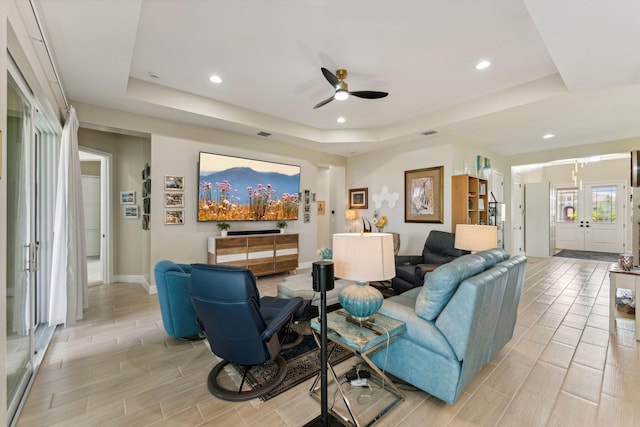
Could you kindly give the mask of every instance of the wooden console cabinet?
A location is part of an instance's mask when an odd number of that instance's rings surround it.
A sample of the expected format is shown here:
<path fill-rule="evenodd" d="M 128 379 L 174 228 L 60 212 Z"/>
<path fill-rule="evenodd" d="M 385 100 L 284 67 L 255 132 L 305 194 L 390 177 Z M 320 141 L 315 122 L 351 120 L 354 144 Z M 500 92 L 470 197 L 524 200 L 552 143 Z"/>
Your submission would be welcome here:
<path fill-rule="evenodd" d="M 257 276 L 279 273 L 297 269 L 298 263 L 298 234 L 266 234 L 262 235 L 233 236 L 223 237 L 217 236 L 208 238 L 208 263 L 213 264 L 238 266 L 249 268 Z"/>

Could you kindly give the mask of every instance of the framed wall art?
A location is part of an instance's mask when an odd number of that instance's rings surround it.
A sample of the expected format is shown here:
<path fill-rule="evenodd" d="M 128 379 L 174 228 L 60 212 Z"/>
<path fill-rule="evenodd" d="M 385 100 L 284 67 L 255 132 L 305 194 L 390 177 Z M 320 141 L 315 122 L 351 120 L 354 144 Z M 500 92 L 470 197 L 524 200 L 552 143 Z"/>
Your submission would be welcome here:
<path fill-rule="evenodd" d="M 368 188 L 359 188 L 357 189 L 349 189 L 349 209 L 368 209 Z"/>
<path fill-rule="evenodd" d="M 124 207 L 124 217 L 130 219 L 134 219 L 139 217 L 139 213 L 138 206 L 136 205 L 129 205 Z"/>
<path fill-rule="evenodd" d="M 135 191 L 122 191 L 124 192 L 120 192 L 120 203 L 123 204 L 135 204 L 136 200 L 136 196 Z"/>
<path fill-rule="evenodd" d="M 434 223 L 443 223 L 443 166 L 415 170 L 405 171 L 405 222 Z"/>
<path fill-rule="evenodd" d="M 181 176 L 165 175 L 165 190 L 168 191 L 183 191 L 184 189 L 184 177 Z"/>
<path fill-rule="evenodd" d="M 184 211 L 182 210 L 166 210 L 165 213 L 165 224 L 170 225 L 180 225 L 184 224 Z"/>
<path fill-rule="evenodd" d="M 180 193 L 166 192 L 165 195 L 165 204 L 164 202 L 165 207 L 174 207 L 172 208 L 180 207 L 184 207 L 184 193 Z"/>

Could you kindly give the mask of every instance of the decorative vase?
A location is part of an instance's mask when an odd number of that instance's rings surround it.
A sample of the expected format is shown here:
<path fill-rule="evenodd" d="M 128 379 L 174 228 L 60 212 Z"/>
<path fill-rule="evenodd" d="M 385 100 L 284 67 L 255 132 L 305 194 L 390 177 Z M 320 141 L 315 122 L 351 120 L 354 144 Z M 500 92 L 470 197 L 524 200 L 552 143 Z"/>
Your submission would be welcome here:
<path fill-rule="evenodd" d="M 285 228 L 281 228 L 280 231 L 281 234 L 284 234 L 285 232 Z"/>
<path fill-rule="evenodd" d="M 368 282 L 355 282 L 343 289 L 338 296 L 339 301 L 342 306 L 351 316 L 360 321 L 366 320 L 378 311 L 382 305 L 383 301 L 383 296 L 380 291 L 368 285 Z"/>
<path fill-rule="evenodd" d="M 221 236 L 225 237 L 226 236 L 228 235 L 228 230 L 221 230 Z"/>
<path fill-rule="evenodd" d="M 619 264 L 623 271 L 631 271 L 633 267 L 633 255 L 629 253 L 619 254 Z"/>

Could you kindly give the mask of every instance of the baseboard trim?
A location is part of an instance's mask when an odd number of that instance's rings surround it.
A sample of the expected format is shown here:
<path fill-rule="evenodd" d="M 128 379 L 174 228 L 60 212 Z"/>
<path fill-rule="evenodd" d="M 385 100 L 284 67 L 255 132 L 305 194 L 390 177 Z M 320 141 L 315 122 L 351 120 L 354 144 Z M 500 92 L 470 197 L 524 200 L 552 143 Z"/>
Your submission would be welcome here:
<path fill-rule="evenodd" d="M 149 294 L 157 294 L 157 289 L 155 285 L 151 285 L 144 276 L 140 275 L 115 275 L 113 278 L 113 282 L 132 283 L 139 283 L 145 290 Z"/>

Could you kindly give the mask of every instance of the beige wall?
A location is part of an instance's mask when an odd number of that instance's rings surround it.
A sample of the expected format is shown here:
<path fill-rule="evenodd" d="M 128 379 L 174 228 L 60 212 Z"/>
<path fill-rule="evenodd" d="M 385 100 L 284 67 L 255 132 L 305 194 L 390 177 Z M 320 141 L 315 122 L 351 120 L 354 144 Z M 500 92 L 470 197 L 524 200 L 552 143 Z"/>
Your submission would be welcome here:
<path fill-rule="evenodd" d="M 81 175 L 86 176 L 100 176 L 101 172 L 100 167 L 100 161 L 80 161 L 81 171 Z"/>
<path fill-rule="evenodd" d="M 142 179 L 141 172 L 146 163 L 150 162 L 148 155 L 150 148 L 150 138 L 126 135 L 80 128 L 78 134 L 79 146 L 95 150 L 112 155 L 112 192 L 110 199 L 112 206 L 112 222 L 111 239 L 113 259 L 112 265 L 114 280 L 139 281 L 141 277 L 149 282 L 148 258 L 150 237 L 148 232 L 142 230 Z M 140 216 L 136 219 L 125 219 L 123 213 L 123 207 L 120 203 L 120 191 L 136 191 L 136 203 L 139 208 Z"/>
<path fill-rule="evenodd" d="M 157 135 L 153 135 L 152 140 L 151 177 L 152 181 L 151 224 L 151 267 L 160 260 L 167 259 L 184 263 L 207 262 L 207 237 L 220 234 L 214 222 L 197 222 L 197 212 L 198 172 L 197 165 L 199 152 L 201 151 L 301 165 L 301 189 L 308 189 L 313 193 L 318 191 L 318 167 L 307 160 L 291 157 L 234 148 L 227 145 Z M 163 189 L 162 184 L 165 175 L 183 176 L 185 180 L 184 225 L 164 225 Z M 314 260 L 317 247 L 318 224 L 315 209 L 312 209 L 310 223 L 304 223 L 301 216 L 297 221 L 290 221 L 286 232 L 300 234 L 300 263 L 309 263 Z M 231 230 L 239 231 L 267 229 L 275 229 L 275 222 L 231 222 Z M 228 136 L 222 141 L 229 143 L 229 139 L 242 139 L 242 136 Z"/>

